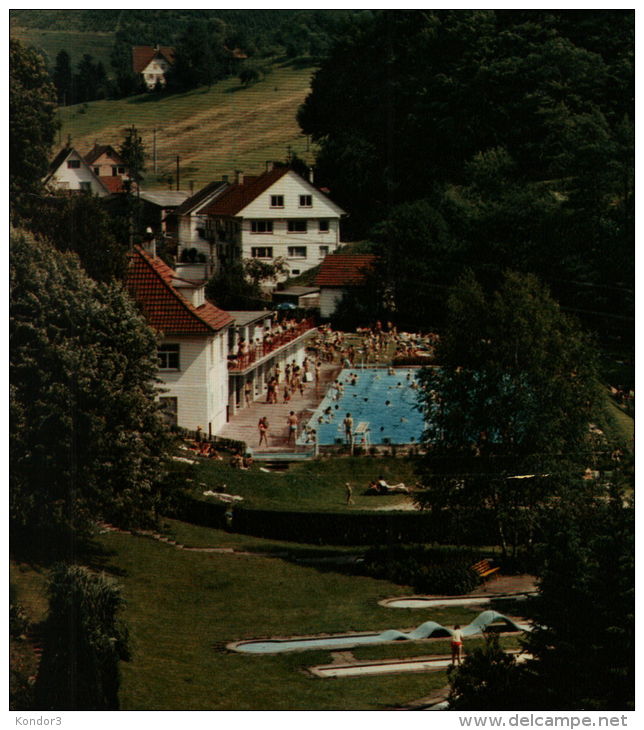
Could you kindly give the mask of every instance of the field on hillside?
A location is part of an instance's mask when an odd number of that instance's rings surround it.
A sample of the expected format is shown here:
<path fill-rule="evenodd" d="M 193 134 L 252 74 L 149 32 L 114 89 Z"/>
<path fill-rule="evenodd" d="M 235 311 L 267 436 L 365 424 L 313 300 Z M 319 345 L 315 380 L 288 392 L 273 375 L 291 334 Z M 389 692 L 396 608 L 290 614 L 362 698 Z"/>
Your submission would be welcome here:
<path fill-rule="evenodd" d="M 112 33 L 51 30 L 44 30 L 32 28 L 23 28 L 13 25 L 10 31 L 11 37 L 19 39 L 26 45 L 32 46 L 44 53 L 49 68 L 53 69 L 57 53 L 63 49 L 70 55 L 72 67 L 76 66 L 84 54 L 88 54 L 92 56 L 95 62 L 102 62 L 109 77 L 111 75 L 110 56 L 114 38 Z"/>
<path fill-rule="evenodd" d="M 178 94 L 158 95 L 149 94 L 118 100 L 99 101 L 59 109 L 61 128 L 59 138 L 64 142 L 70 134 L 74 146 L 84 153 L 96 142 L 119 146 L 126 126 L 135 125 L 141 134 L 149 156 L 144 184 L 146 188 L 170 187 L 168 176 L 172 176 L 172 184 L 176 187 L 176 157 L 180 157 L 180 189 L 189 190 L 191 182 L 196 190 L 223 174 L 232 175 L 237 168 L 251 174 L 263 171 L 268 160 L 286 160 L 288 148 L 307 161 L 313 161 L 313 150 L 300 130 L 295 117 L 299 106 L 308 94 L 312 68 L 300 69 L 288 64 L 277 64 L 265 79 L 248 88 L 241 87 L 238 78 L 227 79 L 209 88 L 205 87 Z M 157 131 L 157 175 L 154 174 L 152 154 L 155 127 Z"/>

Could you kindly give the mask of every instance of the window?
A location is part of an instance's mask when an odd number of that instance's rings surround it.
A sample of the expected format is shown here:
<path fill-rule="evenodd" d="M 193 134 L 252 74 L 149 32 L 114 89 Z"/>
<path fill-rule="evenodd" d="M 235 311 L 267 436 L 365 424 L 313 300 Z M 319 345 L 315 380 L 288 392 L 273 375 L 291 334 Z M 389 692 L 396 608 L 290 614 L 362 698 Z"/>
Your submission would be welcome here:
<path fill-rule="evenodd" d="M 293 258 L 307 258 L 307 246 L 288 246 L 288 257 Z"/>
<path fill-rule="evenodd" d="M 95 175 L 99 176 L 100 174 L 100 168 L 98 167 L 94 167 L 93 170 Z"/>
<path fill-rule="evenodd" d="M 330 229 L 328 220 L 319 220 L 319 231 L 320 233 L 324 233 L 329 232 Z"/>
<path fill-rule="evenodd" d="M 273 258 L 273 247 L 251 247 L 251 258 Z"/>
<path fill-rule="evenodd" d="M 159 399 L 163 418 L 168 424 L 176 426 L 178 423 L 178 401 L 177 397 L 160 397 Z"/>
<path fill-rule="evenodd" d="M 79 184 L 79 189 L 82 191 L 87 192 L 91 192 L 91 183 L 82 181 Z"/>
<path fill-rule="evenodd" d="M 80 168 L 80 160 L 72 159 L 67 161 L 67 167 L 71 169 L 76 169 Z"/>
<path fill-rule="evenodd" d="M 179 344 L 167 344 L 159 346 L 157 351 L 159 360 L 159 368 L 162 370 L 179 370 Z"/>
<path fill-rule="evenodd" d="M 312 196 L 310 195 L 300 195 L 299 198 L 299 206 L 302 207 L 312 207 Z"/>
<path fill-rule="evenodd" d="M 300 274 L 300 270 L 298 269 L 292 269 L 291 272 L 292 275 L 295 276 L 299 275 Z"/>
<path fill-rule="evenodd" d="M 302 233 L 307 233 L 307 221 L 304 219 L 294 219 L 292 220 L 288 220 L 287 225 L 287 229 L 289 233 L 293 233 L 297 232 Z"/>
<path fill-rule="evenodd" d="M 321 258 L 327 256 L 329 253 L 329 246 L 325 245 L 321 246 L 319 246 L 319 255 Z"/>
<path fill-rule="evenodd" d="M 271 207 L 276 207 L 283 208 L 284 206 L 284 196 L 282 195 L 271 195 Z"/>
<path fill-rule="evenodd" d="M 252 220 L 251 223 L 251 232 L 258 234 L 273 234 L 273 222 L 264 220 Z"/>
<path fill-rule="evenodd" d="M 125 167 L 123 166 L 118 166 L 117 169 L 118 175 L 125 174 Z"/>

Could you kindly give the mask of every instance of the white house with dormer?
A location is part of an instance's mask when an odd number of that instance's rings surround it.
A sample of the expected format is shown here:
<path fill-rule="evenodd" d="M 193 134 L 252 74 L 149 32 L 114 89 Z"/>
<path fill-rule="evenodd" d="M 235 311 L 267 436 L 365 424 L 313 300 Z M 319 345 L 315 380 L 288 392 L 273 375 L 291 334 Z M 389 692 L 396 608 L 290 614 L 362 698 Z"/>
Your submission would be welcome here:
<path fill-rule="evenodd" d="M 296 276 L 319 264 L 327 255 L 335 251 L 340 243 L 340 219 L 346 213 L 324 193 L 289 167 L 277 165 L 259 176 L 246 176 L 240 173 L 238 177 L 199 211 L 206 221 L 204 237 L 215 245 L 215 253 L 221 265 L 240 259 L 257 259 L 270 263 L 279 258 L 286 263 L 291 276 Z"/>

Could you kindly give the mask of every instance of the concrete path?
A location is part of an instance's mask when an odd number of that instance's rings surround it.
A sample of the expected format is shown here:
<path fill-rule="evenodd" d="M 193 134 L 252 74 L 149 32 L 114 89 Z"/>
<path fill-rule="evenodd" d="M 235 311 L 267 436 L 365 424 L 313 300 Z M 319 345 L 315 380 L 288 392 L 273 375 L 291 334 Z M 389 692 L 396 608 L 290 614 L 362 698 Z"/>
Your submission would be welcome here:
<path fill-rule="evenodd" d="M 341 369 L 338 363 L 322 363 L 320 382 L 317 386 L 314 382 L 305 384 L 303 397 L 297 390 L 291 397 L 289 402 L 283 403 L 283 381 L 282 383 L 277 404 L 267 404 L 265 395 L 252 403 L 249 407 L 243 408 L 217 433 L 218 436 L 243 441 L 256 453 L 277 453 L 287 451 L 293 452 L 304 450 L 300 447 L 296 447 L 294 441 L 288 442 L 287 418 L 291 410 L 296 413 L 300 421 L 298 435 L 311 416 L 312 412 L 322 400 L 329 386 L 336 378 Z M 258 420 L 265 415 L 269 421 L 268 446 L 259 447 Z"/>

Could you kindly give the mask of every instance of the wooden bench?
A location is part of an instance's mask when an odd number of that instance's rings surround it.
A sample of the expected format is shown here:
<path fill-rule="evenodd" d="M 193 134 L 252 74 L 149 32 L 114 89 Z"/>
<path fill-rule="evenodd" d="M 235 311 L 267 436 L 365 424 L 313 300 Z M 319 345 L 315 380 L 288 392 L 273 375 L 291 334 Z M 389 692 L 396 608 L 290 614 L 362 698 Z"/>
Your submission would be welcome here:
<path fill-rule="evenodd" d="M 491 566 L 489 559 L 484 559 L 472 565 L 471 568 L 478 574 L 480 578 L 486 578 L 494 574 L 500 570 L 500 568 Z"/>

